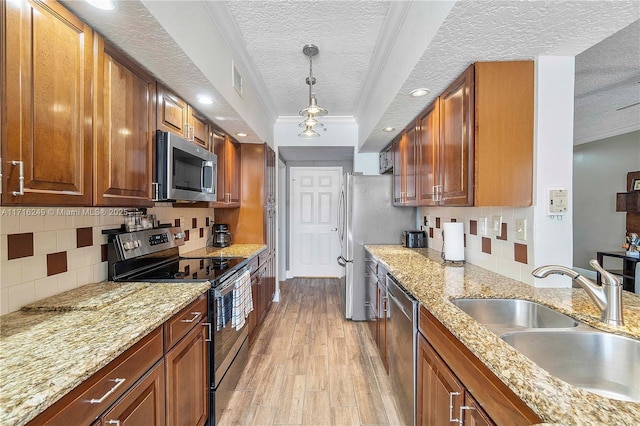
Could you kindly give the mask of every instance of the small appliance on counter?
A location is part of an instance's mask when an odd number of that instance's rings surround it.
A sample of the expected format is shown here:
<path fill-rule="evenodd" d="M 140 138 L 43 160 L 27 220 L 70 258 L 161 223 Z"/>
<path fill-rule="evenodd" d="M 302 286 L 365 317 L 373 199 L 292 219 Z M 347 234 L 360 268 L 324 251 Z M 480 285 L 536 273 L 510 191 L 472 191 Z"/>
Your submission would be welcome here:
<path fill-rule="evenodd" d="M 427 248 L 427 242 L 426 235 L 425 231 L 419 230 L 410 230 L 408 231 L 404 231 L 403 233 L 402 246 L 409 248 Z"/>
<path fill-rule="evenodd" d="M 213 241 L 212 243 L 214 247 L 227 247 L 231 244 L 232 240 L 232 235 L 229 231 L 229 227 L 228 224 L 213 224 Z"/>

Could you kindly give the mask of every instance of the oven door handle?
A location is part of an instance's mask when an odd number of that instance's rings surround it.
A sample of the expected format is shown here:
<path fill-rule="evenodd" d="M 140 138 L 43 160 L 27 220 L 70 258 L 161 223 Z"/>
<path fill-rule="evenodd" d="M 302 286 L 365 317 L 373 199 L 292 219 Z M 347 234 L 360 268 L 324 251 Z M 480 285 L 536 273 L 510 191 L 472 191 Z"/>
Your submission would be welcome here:
<path fill-rule="evenodd" d="M 234 289 L 238 276 L 234 276 L 228 280 L 228 284 L 225 284 L 219 288 L 216 288 L 215 291 L 216 297 L 220 297 L 224 296 Z"/>

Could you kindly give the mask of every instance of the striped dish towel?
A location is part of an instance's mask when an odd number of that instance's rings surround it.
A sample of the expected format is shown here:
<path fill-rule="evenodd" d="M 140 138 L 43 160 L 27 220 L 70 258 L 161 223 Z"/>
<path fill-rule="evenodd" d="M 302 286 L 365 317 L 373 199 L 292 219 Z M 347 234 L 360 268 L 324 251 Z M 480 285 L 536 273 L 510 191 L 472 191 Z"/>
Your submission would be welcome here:
<path fill-rule="evenodd" d="M 233 302 L 232 327 L 239 331 L 245 324 L 246 318 L 253 309 L 253 305 L 251 289 L 251 284 L 250 271 L 247 270 L 238 278 L 235 284 L 233 292 Z"/>

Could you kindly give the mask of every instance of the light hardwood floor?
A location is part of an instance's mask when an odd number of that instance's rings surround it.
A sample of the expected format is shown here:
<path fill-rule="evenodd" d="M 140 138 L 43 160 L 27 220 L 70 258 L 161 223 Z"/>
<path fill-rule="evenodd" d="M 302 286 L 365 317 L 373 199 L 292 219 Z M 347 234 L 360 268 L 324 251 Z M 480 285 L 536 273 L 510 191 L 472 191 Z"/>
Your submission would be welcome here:
<path fill-rule="evenodd" d="M 224 425 L 400 425 L 389 379 L 365 322 L 348 321 L 343 318 L 339 305 L 339 281 L 335 279 L 309 278 L 297 278 L 281 283 L 281 301 L 273 304 L 251 350 L 248 365 L 219 424 Z"/>

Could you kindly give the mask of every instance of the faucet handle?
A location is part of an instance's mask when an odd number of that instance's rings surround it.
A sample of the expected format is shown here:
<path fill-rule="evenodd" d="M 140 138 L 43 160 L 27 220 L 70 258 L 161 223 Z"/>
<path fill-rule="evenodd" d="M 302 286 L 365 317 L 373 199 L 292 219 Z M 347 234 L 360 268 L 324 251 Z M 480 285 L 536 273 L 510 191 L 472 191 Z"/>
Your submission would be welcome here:
<path fill-rule="evenodd" d="M 606 270 L 599 264 L 597 260 L 593 259 L 589 261 L 591 266 L 601 274 L 603 284 L 605 283 L 611 286 L 618 286 L 622 285 L 622 281 L 617 277 L 612 274 Z"/>

